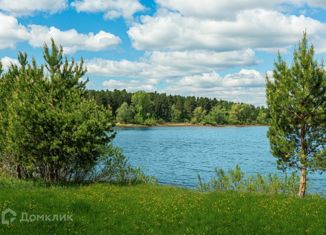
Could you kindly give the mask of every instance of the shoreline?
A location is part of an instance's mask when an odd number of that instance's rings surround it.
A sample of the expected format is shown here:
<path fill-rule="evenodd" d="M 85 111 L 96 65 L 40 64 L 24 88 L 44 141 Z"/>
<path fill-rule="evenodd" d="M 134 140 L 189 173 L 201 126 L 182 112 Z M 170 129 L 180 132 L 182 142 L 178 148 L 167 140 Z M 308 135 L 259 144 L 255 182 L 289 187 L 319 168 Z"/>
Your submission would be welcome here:
<path fill-rule="evenodd" d="M 266 124 L 222 124 L 218 125 L 202 124 L 194 124 L 185 122 L 181 122 L 179 123 L 163 123 L 155 125 L 148 126 L 148 125 L 135 124 L 127 123 L 126 124 L 118 123 L 115 124 L 115 127 L 124 128 L 143 128 L 162 127 L 246 127 L 265 126 L 270 126 Z"/>

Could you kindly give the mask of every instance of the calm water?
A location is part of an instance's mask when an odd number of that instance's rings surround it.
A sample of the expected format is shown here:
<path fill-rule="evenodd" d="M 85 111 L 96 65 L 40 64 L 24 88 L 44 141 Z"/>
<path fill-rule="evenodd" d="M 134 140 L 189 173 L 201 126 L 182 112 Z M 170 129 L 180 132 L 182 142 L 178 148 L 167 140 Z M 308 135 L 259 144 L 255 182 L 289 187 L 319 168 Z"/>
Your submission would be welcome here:
<path fill-rule="evenodd" d="M 197 183 L 197 175 L 199 174 L 207 181 L 214 173 L 214 167 L 226 169 L 234 168 L 236 164 L 239 164 L 242 170 L 249 174 L 258 172 L 264 174 L 272 173 L 276 172 L 276 160 L 270 153 L 268 140 L 266 136 L 268 127 L 224 127 L 220 128 L 212 127 L 155 127 L 151 128 L 135 128 L 117 129 L 117 136 L 114 141 L 115 145 L 121 147 L 132 165 L 141 167 L 145 173 L 156 177 L 160 183 L 190 187 L 195 187 Z M 326 175 L 320 175 L 316 174 L 311 176 L 310 191 L 326 193 Z"/>

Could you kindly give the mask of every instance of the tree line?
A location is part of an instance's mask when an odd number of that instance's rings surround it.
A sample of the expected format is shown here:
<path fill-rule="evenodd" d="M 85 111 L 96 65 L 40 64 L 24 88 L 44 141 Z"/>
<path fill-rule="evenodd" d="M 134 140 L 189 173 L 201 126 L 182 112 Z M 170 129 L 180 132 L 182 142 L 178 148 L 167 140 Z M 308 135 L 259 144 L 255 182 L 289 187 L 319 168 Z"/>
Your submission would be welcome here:
<path fill-rule="evenodd" d="M 174 122 L 186 122 L 196 124 L 223 125 L 224 124 L 269 124 L 269 114 L 267 109 L 263 106 L 259 107 L 250 104 L 238 103 L 213 98 L 189 96 L 169 95 L 164 93 L 137 91 L 133 93 L 123 90 L 103 91 L 89 90 L 87 95 L 91 98 L 96 100 L 97 104 L 105 107 L 111 110 L 113 115 L 118 123 L 128 123 L 152 125 L 159 123 Z"/>

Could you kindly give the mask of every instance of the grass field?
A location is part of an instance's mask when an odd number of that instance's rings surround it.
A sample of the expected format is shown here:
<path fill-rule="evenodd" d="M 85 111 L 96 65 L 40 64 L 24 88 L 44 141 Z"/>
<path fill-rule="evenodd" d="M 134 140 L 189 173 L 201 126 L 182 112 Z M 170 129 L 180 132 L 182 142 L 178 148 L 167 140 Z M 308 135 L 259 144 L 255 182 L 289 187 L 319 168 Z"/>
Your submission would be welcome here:
<path fill-rule="evenodd" d="M 326 234 L 326 200 L 316 197 L 308 197 L 304 199 L 282 196 L 272 196 L 256 194 L 242 194 L 233 192 L 221 193 L 204 193 L 173 187 L 155 185 L 117 186 L 102 184 L 96 184 L 84 186 L 71 186 L 67 187 L 57 186 L 48 187 L 27 182 L 21 182 L 14 180 L 1 179 L 0 184 L 0 211 L 10 208 L 17 213 L 16 220 L 9 225 L 0 224 L 0 234 L 105 234 L 256 234 Z M 50 215 L 53 221 L 44 221 L 40 219 L 32 222 L 20 221 L 22 213 L 27 213 L 29 218 L 34 220 L 37 215 Z M 58 221 L 54 215 L 68 215 L 72 216 L 73 221 Z"/>

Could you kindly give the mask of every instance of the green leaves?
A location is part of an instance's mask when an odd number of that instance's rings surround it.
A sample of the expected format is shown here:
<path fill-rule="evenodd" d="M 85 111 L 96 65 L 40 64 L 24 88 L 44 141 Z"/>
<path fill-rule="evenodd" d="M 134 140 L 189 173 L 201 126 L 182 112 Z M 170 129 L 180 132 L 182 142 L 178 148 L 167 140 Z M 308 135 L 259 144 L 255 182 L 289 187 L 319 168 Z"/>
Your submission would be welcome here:
<path fill-rule="evenodd" d="M 131 107 L 130 108 L 127 102 L 124 102 L 117 110 L 116 116 L 116 120 L 120 123 L 131 123 L 133 115 Z"/>

